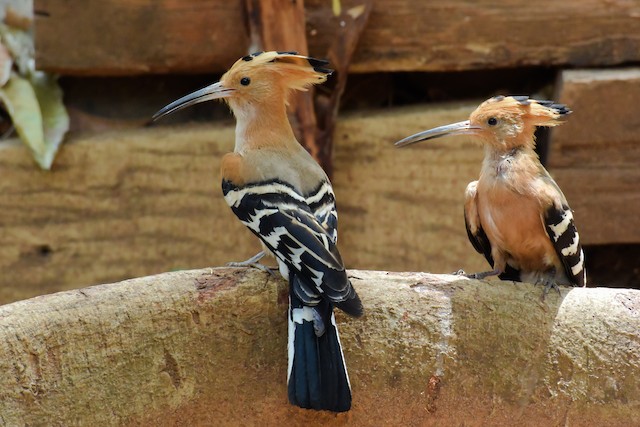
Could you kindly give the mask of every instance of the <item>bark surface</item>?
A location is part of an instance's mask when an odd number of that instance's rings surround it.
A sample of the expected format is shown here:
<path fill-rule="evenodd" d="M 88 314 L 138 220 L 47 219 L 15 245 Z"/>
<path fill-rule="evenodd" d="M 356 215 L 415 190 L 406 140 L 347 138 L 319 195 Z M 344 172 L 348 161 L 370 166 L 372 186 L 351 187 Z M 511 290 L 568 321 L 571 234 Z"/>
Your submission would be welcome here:
<path fill-rule="evenodd" d="M 309 411 L 289 406 L 286 395 L 286 284 L 258 270 L 219 268 L 174 272 L 33 298 L 0 307 L 0 425 L 227 425 L 301 425 L 305 424 L 352 425 L 460 425 L 634 425 L 640 411 L 640 291 L 602 288 L 563 289 L 541 301 L 541 288 L 532 285 L 470 280 L 456 276 L 421 273 L 396 273 L 352 270 L 349 274 L 366 308 L 362 319 L 337 316 L 354 395 L 353 410 L 344 414 Z"/>

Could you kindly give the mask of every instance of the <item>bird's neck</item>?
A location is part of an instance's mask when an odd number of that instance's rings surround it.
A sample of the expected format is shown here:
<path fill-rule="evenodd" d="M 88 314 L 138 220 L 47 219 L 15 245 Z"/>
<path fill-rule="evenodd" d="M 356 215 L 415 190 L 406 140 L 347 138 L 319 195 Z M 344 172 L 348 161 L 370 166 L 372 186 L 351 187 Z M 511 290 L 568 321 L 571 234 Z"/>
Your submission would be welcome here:
<path fill-rule="evenodd" d="M 236 120 L 235 152 L 240 153 L 253 149 L 287 147 L 297 143 L 286 113 L 286 107 L 284 102 L 261 103 L 257 104 L 245 102 L 241 104 L 231 104 Z"/>
<path fill-rule="evenodd" d="M 517 153 L 523 153 L 527 155 L 533 154 L 536 158 L 535 151 L 535 144 L 533 135 L 529 138 L 524 137 L 522 134 L 517 137 L 513 138 L 496 139 L 486 140 L 484 144 L 485 159 L 494 159 L 498 160 L 505 157 L 512 156 Z"/>
<path fill-rule="evenodd" d="M 481 171 L 480 179 L 484 184 L 490 183 L 494 185 L 501 182 L 519 193 L 523 193 L 527 191 L 528 185 L 540 172 L 541 166 L 538 156 L 530 146 L 516 146 L 505 149 L 495 149 L 497 147 L 485 146 L 485 155 Z"/>

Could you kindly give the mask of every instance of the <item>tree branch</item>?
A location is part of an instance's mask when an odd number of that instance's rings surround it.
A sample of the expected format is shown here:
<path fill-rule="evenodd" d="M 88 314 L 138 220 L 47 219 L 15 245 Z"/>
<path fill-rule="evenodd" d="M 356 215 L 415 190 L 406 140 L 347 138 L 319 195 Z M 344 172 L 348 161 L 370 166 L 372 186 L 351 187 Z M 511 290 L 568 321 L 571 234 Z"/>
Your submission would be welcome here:
<path fill-rule="evenodd" d="M 170 425 L 187 420 L 190 425 L 240 422 L 247 424 L 347 422 L 360 425 L 447 423 L 475 423 L 532 425 L 557 424 L 634 424 L 640 401 L 640 291 L 621 289 L 562 289 L 562 296 L 552 292 L 541 302 L 541 287 L 496 281 L 489 283 L 446 275 L 350 271 L 351 278 L 365 305 L 365 317 L 358 319 L 337 316 L 354 393 L 353 411 L 339 415 L 302 410 L 288 405 L 286 395 L 286 284 L 254 269 L 219 269 L 174 272 L 34 298 L 0 307 L 0 424 L 141 424 Z"/>

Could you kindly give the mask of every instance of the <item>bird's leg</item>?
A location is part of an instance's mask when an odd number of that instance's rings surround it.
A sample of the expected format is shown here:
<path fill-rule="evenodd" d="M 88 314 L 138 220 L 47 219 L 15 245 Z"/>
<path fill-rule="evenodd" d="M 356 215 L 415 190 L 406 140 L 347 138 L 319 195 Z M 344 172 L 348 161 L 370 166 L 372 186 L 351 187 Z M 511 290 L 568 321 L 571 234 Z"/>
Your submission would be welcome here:
<path fill-rule="evenodd" d="M 246 260 L 239 262 L 230 262 L 226 264 L 227 266 L 234 267 L 243 267 L 252 266 L 257 263 L 266 255 L 264 251 L 260 251 L 260 252 Z"/>
<path fill-rule="evenodd" d="M 459 272 L 457 272 L 466 277 L 472 279 L 482 280 L 487 277 L 492 276 L 498 275 L 502 273 L 502 270 L 498 269 L 494 269 L 489 271 L 467 274 L 462 271 L 461 274 L 459 270 Z"/>
<path fill-rule="evenodd" d="M 266 254 L 264 251 L 260 251 L 260 252 L 248 259 L 244 261 L 238 262 L 230 262 L 225 265 L 232 267 L 252 267 L 268 273 L 273 276 L 276 276 L 272 269 L 259 262 Z"/>

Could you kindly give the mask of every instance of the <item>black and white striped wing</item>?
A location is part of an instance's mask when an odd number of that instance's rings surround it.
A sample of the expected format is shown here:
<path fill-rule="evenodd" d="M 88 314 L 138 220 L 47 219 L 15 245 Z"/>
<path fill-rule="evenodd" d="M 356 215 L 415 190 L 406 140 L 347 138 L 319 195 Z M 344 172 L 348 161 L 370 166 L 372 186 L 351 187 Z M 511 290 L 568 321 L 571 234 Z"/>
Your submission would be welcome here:
<path fill-rule="evenodd" d="M 558 256 L 564 267 L 567 276 L 574 286 L 586 287 L 586 271 L 584 265 L 584 256 L 579 239 L 579 235 L 575 226 L 571 209 L 565 202 L 560 208 L 554 205 L 547 209 L 544 217 L 545 227 Z"/>
<path fill-rule="evenodd" d="M 357 315 L 362 308 L 348 279 L 341 257 L 331 236 L 310 210 L 305 198 L 301 196 L 289 185 L 276 181 L 238 188 L 223 182 L 223 190 L 226 200 L 236 215 L 274 254 L 291 272 L 295 272 L 297 280 L 291 283 L 297 296 L 307 305 L 317 305 L 323 297 L 348 313 Z"/>
<path fill-rule="evenodd" d="M 321 225 L 329 235 L 334 244 L 337 242 L 337 223 L 338 219 L 334 193 L 330 183 L 327 181 L 323 181 L 319 187 L 310 193 L 310 195 L 306 198 L 306 202 L 310 210 Z"/>

